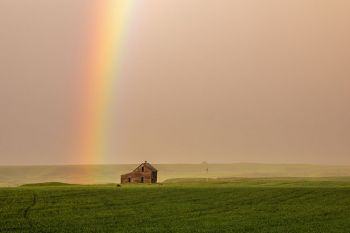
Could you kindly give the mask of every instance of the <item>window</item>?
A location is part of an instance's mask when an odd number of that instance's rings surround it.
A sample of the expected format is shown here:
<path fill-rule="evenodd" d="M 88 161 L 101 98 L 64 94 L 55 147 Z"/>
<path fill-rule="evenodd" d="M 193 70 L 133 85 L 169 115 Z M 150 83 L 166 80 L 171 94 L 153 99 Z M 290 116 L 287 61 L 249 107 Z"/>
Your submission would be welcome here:
<path fill-rule="evenodd" d="M 144 183 L 144 177 L 141 177 L 141 183 Z"/>
<path fill-rule="evenodd" d="M 144 167 L 142 167 L 142 172 L 144 172 Z"/>

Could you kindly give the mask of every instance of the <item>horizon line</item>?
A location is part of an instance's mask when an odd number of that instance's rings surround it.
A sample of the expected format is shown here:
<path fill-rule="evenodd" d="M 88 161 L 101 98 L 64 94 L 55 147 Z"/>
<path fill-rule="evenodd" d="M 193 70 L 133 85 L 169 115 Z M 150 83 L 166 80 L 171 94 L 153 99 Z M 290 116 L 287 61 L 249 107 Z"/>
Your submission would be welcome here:
<path fill-rule="evenodd" d="M 182 162 L 170 163 L 160 163 L 155 162 L 155 163 L 148 161 L 149 163 L 157 165 L 199 165 L 203 164 L 214 165 L 231 165 L 235 164 L 240 165 L 238 164 L 247 165 L 297 165 L 320 166 L 336 166 L 343 167 L 350 166 L 350 164 L 342 164 L 320 163 L 296 163 L 298 162 L 293 163 L 287 162 L 288 163 L 283 163 L 277 162 L 279 163 L 267 162 L 205 162 L 207 161 L 199 162 L 188 162 L 180 163 Z M 0 167 L 41 167 L 58 166 L 56 167 L 63 166 L 104 166 L 127 165 L 135 165 L 143 163 L 145 161 L 139 161 L 141 162 L 125 163 L 93 163 L 95 164 L 89 163 L 77 163 L 55 164 L 0 164 Z"/>

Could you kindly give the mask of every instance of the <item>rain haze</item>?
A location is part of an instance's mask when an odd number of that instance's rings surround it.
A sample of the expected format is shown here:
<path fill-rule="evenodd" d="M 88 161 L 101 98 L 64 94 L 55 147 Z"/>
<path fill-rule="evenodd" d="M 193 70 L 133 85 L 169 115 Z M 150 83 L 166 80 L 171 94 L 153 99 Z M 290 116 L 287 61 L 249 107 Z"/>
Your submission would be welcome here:
<path fill-rule="evenodd" d="M 127 27 L 121 65 L 121 76 L 115 85 L 107 132 L 108 148 L 105 152 L 103 163 L 136 163 L 147 160 L 157 163 L 229 163 L 242 162 L 277 163 L 350 164 L 350 1 L 344 0 L 263 0 L 140 0 L 137 8 L 133 8 Z M 96 0 L 38 0 L 34 1 L 12 0 L 1 0 L 0 8 L 0 165 L 59 164 L 84 164 L 84 160 L 74 154 L 73 147 L 77 140 L 77 126 L 84 117 L 78 113 L 79 105 L 84 97 L 84 74 L 82 70 L 87 39 L 91 37 L 90 20 L 93 16 L 92 4 Z"/>

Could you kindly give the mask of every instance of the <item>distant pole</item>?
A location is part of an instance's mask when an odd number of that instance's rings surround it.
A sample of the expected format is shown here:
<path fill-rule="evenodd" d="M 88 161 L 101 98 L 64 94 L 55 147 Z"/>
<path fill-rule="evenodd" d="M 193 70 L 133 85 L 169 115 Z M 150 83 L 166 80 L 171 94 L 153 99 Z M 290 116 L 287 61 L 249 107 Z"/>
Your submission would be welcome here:
<path fill-rule="evenodd" d="M 209 169 L 207 165 L 206 171 L 207 175 L 207 182 L 209 182 L 209 175 L 208 172 L 209 174 Z"/>

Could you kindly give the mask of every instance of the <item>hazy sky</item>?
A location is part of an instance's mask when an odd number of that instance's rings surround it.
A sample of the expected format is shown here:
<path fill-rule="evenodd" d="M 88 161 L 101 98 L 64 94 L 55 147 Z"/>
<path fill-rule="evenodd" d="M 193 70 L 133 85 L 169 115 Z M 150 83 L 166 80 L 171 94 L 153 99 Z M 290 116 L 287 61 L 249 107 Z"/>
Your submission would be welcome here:
<path fill-rule="evenodd" d="M 119 80 L 113 112 L 114 121 L 110 126 L 110 149 L 106 157 L 106 163 L 131 163 L 147 160 L 155 163 L 220 162 L 311 163 L 350 164 L 350 0 L 136 0 L 128 28 L 127 43 L 123 60 L 123 77 Z M 83 91 L 84 78 L 81 74 L 81 63 L 84 58 L 83 46 L 91 32 L 90 25 L 92 0 L 0 0 L 0 164 L 54 164 L 83 163 L 70 151 L 75 139 L 74 133 L 78 119 L 76 110 Z"/>

